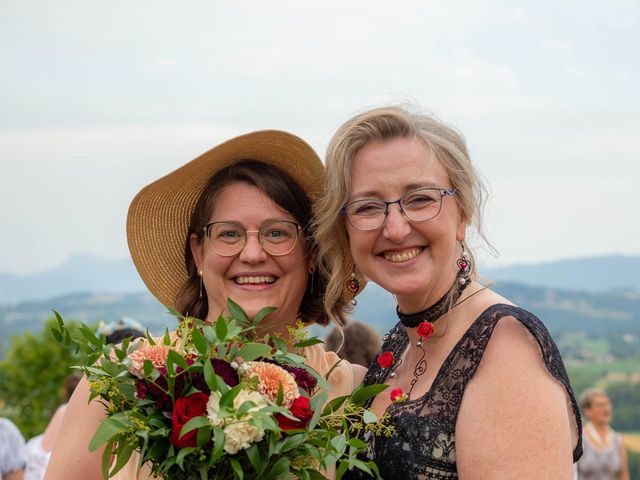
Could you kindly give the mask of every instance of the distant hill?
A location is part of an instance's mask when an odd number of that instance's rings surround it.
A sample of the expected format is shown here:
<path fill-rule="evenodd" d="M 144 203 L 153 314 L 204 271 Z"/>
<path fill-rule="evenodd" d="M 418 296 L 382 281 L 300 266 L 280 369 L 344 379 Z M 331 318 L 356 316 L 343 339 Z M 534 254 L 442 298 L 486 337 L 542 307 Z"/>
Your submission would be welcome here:
<path fill-rule="evenodd" d="M 582 290 L 592 292 L 600 292 L 626 289 L 640 291 L 640 256 L 600 256 L 561 260 L 546 263 L 512 265 L 499 268 L 484 268 L 481 273 L 493 279 L 535 286 L 549 287 L 570 290 Z"/>
<path fill-rule="evenodd" d="M 118 259 L 108 259 L 90 255 L 75 255 L 58 267 L 39 273 L 27 275 L 0 273 L 0 304 L 16 304 L 20 302 L 32 300 L 43 300 L 76 292 L 101 293 L 105 292 L 124 293 L 138 292 L 146 290 L 130 258 Z M 626 289 L 640 291 L 640 257 L 608 256 L 556 261 L 530 265 L 516 265 L 497 268 L 482 269 L 482 274 L 492 279 L 527 285 L 578 291 L 602 292 Z M 384 303 L 389 300 L 374 299 Z"/>
<path fill-rule="evenodd" d="M 30 300 L 41 300 L 64 295 L 74 292 L 89 292 L 93 293 L 106 292 L 129 292 L 144 291 L 145 287 L 130 259 L 108 259 L 91 255 L 74 255 L 61 265 L 43 272 L 27 275 L 19 275 L 7 273 L 0 273 L 0 304 L 15 304 L 19 302 Z"/>
<path fill-rule="evenodd" d="M 566 332 L 578 332 L 591 338 L 624 337 L 629 349 L 640 348 L 640 293 L 622 291 L 618 292 L 594 293 L 535 287 L 506 282 L 499 282 L 492 288 L 520 306 L 533 312 L 546 324 L 554 337 L 558 338 Z M 146 291 L 134 293 L 109 293 L 105 294 L 79 293 L 56 297 L 47 300 L 22 302 L 15 305 L 0 305 L 0 357 L 3 340 L 26 331 L 39 331 L 44 321 L 52 316 L 52 309 L 56 309 L 66 318 L 94 324 L 101 320 L 108 322 L 116 320 L 122 316 L 128 316 L 140 321 L 154 333 L 159 334 L 166 327 L 175 327 L 175 321 L 158 301 Z M 358 303 L 353 317 L 371 325 L 381 333 L 387 332 L 397 321 L 393 297 L 372 282 L 358 298 Z M 313 333 L 322 336 L 327 332 L 319 330 Z"/>

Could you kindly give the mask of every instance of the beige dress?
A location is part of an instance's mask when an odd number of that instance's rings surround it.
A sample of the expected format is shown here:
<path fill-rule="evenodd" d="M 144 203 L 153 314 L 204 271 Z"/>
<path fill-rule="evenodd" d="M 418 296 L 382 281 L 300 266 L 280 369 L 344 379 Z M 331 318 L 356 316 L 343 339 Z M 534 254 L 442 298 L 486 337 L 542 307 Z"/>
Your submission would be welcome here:
<path fill-rule="evenodd" d="M 321 344 L 317 344 L 312 346 L 305 348 L 304 353 L 307 359 L 306 364 L 315 370 L 323 377 L 333 368 L 336 363 L 340 362 L 327 379 L 332 389 L 328 394 L 328 401 L 336 397 L 350 394 L 356 388 L 354 373 L 351 363 L 341 359 L 333 352 L 325 352 Z M 136 451 L 122 470 L 111 479 L 116 480 L 145 480 L 156 477 L 151 477 L 150 470 L 146 464 L 138 471 L 136 472 L 140 457 Z"/>

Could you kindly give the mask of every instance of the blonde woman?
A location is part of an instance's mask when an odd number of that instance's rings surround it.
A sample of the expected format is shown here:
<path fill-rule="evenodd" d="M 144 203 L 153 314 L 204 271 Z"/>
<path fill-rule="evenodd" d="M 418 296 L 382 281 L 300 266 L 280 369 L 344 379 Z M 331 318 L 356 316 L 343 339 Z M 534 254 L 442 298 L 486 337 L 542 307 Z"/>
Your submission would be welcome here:
<path fill-rule="evenodd" d="M 545 326 L 534 316 L 476 281 L 473 256 L 467 237 L 471 226 L 482 235 L 480 214 L 484 190 L 460 133 L 433 117 L 412 113 L 402 108 L 379 108 L 357 115 L 342 125 L 332 137 L 327 152 L 327 192 L 317 206 L 317 238 L 324 268 L 331 274 L 325 299 L 326 308 L 336 315 L 345 273 L 353 276 L 349 284 L 355 295 L 366 277 L 396 296 L 399 322 L 386 336 L 380 353 L 365 377 L 365 383 L 388 383 L 391 389 L 378 395 L 369 406 L 379 415 L 388 413 L 396 432 L 391 438 L 369 437 L 373 456 L 384 480 L 405 479 L 571 479 L 573 463 L 581 454 L 579 413 L 561 357 Z M 345 271 L 343 264 L 351 265 L 351 272 Z"/>

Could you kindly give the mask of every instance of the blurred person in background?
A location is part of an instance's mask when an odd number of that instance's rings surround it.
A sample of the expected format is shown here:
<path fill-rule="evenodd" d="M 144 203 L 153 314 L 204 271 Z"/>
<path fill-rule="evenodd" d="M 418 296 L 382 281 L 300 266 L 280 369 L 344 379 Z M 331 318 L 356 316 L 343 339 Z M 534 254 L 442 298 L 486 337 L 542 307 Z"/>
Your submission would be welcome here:
<path fill-rule="evenodd" d="M 22 435 L 14 423 L 5 418 L 0 418 L 0 480 L 23 480 L 24 467 L 25 463 L 24 450 L 25 441 Z"/>
<path fill-rule="evenodd" d="M 612 405 L 606 392 L 598 388 L 592 388 L 584 391 L 579 398 L 579 404 L 584 416 L 589 421 L 584 425 L 583 446 L 583 456 L 577 464 L 578 480 L 629 480 L 627 452 L 623 444 L 621 435 L 613 430 L 610 426 L 612 418 Z"/>
<path fill-rule="evenodd" d="M 24 472 L 24 480 L 41 480 L 44 476 L 53 447 L 57 439 L 60 428 L 67 406 L 67 404 L 80 380 L 80 375 L 71 375 L 65 379 L 63 390 L 63 402 L 57 409 L 46 428 L 43 434 L 38 435 L 30 439 L 25 446 L 25 456 L 26 466 Z"/>
<path fill-rule="evenodd" d="M 107 324 L 100 322 L 98 329 L 98 333 L 104 335 L 108 344 L 120 344 L 126 338 L 130 338 L 133 340 L 144 336 L 145 328 L 137 321 L 129 317 L 121 317 L 118 321 Z"/>
<path fill-rule="evenodd" d="M 352 363 L 358 364 L 368 368 L 382 344 L 381 336 L 370 326 L 358 321 L 351 321 L 341 330 L 336 326 L 327 337 L 325 344 L 325 349 L 329 351 L 335 351 L 342 358 Z"/>

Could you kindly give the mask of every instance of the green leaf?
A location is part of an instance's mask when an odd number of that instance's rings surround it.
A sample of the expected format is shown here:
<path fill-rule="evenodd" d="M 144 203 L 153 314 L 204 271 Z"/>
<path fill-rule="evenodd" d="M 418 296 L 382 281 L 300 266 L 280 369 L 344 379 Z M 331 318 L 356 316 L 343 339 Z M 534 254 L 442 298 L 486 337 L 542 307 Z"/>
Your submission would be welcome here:
<path fill-rule="evenodd" d="M 275 307 L 264 307 L 259 311 L 254 320 L 254 325 L 258 325 L 265 317 L 277 310 L 277 308 Z"/>
<path fill-rule="evenodd" d="M 95 451 L 114 437 L 128 429 L 126 425 L 112 418 L 107 419 L 102 421 L 91 440 L 89 446 L 89 451 Z"/>
<path fill-rule="evenodd" d="M 248 343 L 238 352 L 237 356 L 239 356 L 246 361 L 251 361 L 257 358 L 264 357 L 271 353 L 271 348 L 269 345 L 260 343 Z"/>
<path fill-rule="evenodd" d="M 115 453 L 116 457 L 116 462 L 113 468 L 110 473 L 110 477 L 114 475 L 124 467 L 129 460 L 136 446 L 136 443 L 124 443 L 122 438 L 119 443 L 118 447 Z"/>
<path fill-rule="evenodd" d="M 312 337 L 310 338 L 299 342 L 294 345 L 295 348 L 302 348 L 314 345 L 321 343 L 323 344 L 326 343 L 322 340 L 316 337 Z"/>
<path fill-rule="evenodd" d="M 176 463 L 183 471 L 184 469 L 183 463 L 185 458 L 185 457 L 194 451 L 199 449 L 196 447 L 185 447 L 180 449 L 176 458 Z"/>
<path fill-rule="evenodd" d="M 233 470 L 234 474 L 234 479 L 243 480 L 244 473 L 239 461 L 232 457 L 229 457 L 230 464 Z"/>
<path fill-rule="evenodd" d="M 146 359 L 145 359 L 143 363 L 143 369 L 144 375 L 145 377 L 149 377 L 152 373 L 154 371 L 154 367 L 152 362 L 150 360 Z"/>
<path fill-rule="evenodd" d="M 301 445 L 306 441 L 307 437 L 306 433 L 300 433 L 288 436 L 278 445 L 277 450 L 278 453 L 283 453 L 293 449 Z"/>
<path fill-rule="evenodd" d="M 242 308 L 232 300 L 229 297 L 227 300 L 227 307 L 231 315 L 231 317 L 237 320 L 242 323 L 246 324 L 250 323 L 248 318 L 246 314 Z"/>
<path fill-rule="evenodd" d="M 275 463 L 268 474 L 266 478 L 268 480 L 277 478 L 285 472 L 289 470 L 290 462 L 288 458 L 282 457 Z"/>
<path fill-rule="evenodd" d="M 259 449 L 255 443 L 253 443 L 245 451 L 250 462 L 252 466 L 256 472 L 259 477 L 262 473 L 267 464 L 263 464 Z"/>
<path fill-rule="evenodd" d="M 193 343 L 196 348 L 200 354 L 205 355 L 207 354 L 208 348 L 207 342 L 201 332 L 199 328 L 195 327 L 192 331 L 192 335 Z"/>
<path fill-rule="evenodd" d="M 219 404 L 221 409 L 229 408 L 233 408 L 234 400 L 241 390 L 243 384 L 240 384 L 230 389 L 221 396 Z"/>
<path fill-rule="evenodd" d="M 225 438 L 224 431 L 220 427 L 216 427 L 213 429 L 214 437 L 214 447 L 212 455 L 209 464 L 212 465 L 218 461 L 222 458 Z"/>
<path fill-rule="evenodd" d="M 388 388 L 388 385 L 384 384 L 373 384 L 371 385 L 358 387 L 350 396 L 350 402 L 356 405 L 361 405 L 367 400 L 374 397 L 381 392 Z"/>
<path fill-rule="evenodd" d="M 112 459 L 111 460 L 113 444 L 108 443 L 105 448 L 102 455 L 101 468 L 104 479 L 107 479 L 109 475 L 109 469 Z"/>
<path fill-rule="evenodd" d="M 207 385 L 211 391 L 218 391 L 218 383 L 217 376 L 210 361 L 205 359 L 203 370 L 205 381 Z"/>
<path fill-rule="evenodd" d="M 206 416 L 199 416 L 191 419 L 184 425 L 180 431 L 180 437 L 182 437 L 187 433 L 197 428 L 208 427 L 209 423 Z"/>
<path fill-rule="evenodd" d="M 201 447 L 205 446 L 210 440 L 212 436 L 211 428 L 208 424 L 207 427 L 201 428 L 198 429 L 197 436 L 196 435 L 197 440 L 197 444 L 200 448 Z"/>
<path fill-rule="evenodd" d="M 190 367 L 189 366 L 185 360 L 180 354 L 175 351 L 171 349 L 170 349 L 168 353 L 168 358 L 170 358 L 172 362 L 173 363 L 180 366 L 181 367 L 186 370 Z"/>
<path fill-rule="evenodd" d="M 336 397 L 326 404 L 324 408 L 323 415 L 327 415 L 334 412 L 338 411 L 349 397 L 349 394 L 344 396 Z"/>
<path fill-rule="evenodd" d="M 226 321 L 224 318 L 220 317 L 217 321 L 215 325 L 215 329 L 216 335 L 220 341 L 224 341 L 226 339 L 228 330 Z"/>
<path fill-rule="evenodd" d="M 168 328 L 165 328 L 165 330 L 163 338 L 163 345 L 170 345 L 171 343 L 171 336 L 170 336 Z"/>

